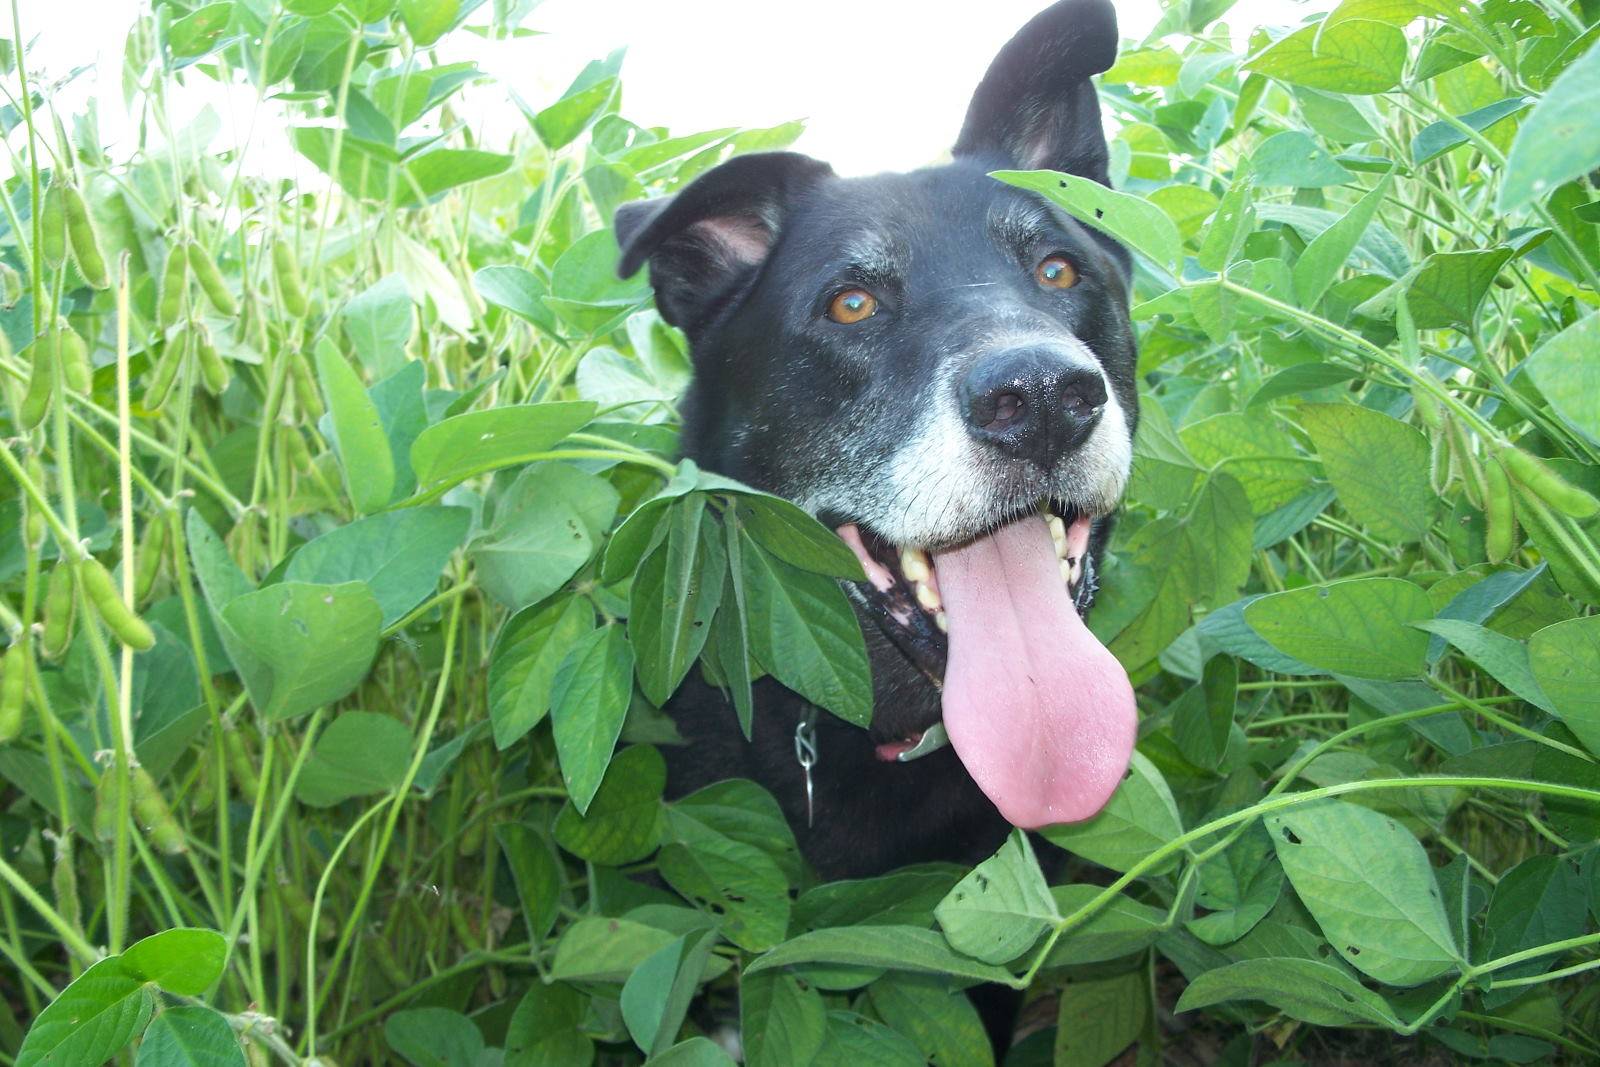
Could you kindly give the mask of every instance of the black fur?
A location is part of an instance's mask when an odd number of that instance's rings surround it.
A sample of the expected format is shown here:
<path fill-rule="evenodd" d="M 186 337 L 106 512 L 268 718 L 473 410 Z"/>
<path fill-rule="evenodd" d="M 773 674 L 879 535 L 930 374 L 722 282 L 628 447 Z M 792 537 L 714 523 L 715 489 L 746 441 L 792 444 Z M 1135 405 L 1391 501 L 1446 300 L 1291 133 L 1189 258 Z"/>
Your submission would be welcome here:
<path fill-rule="evenodd" d="M 827 165 L 793 152 L 736 157 L 667 198 L 624 205 L 615 216 L 624 276 L 647 263 L 661 315 L 687 332 L 695 374 L 683 406 L 684 452 L 702 466 L 812 506 L 827 521 L 890 525 L 884 478 L 905 443 L 923 429 L 961 363 L 999 333 L 1045 336 L 1097 360 L 1133 431 L 1135 354 L 1128 310 L 1129 258 L 1121 246 L 1026 193 L 987 177 L 996 168 L 1056 168 L 1106 182 L 1107 150 L 1090 76 L 1112 64 L 1117 41 L 1114 13 L 1104 0 L 1063 0 L 1036 17 L 1001 51 L 975 94 L 950 163 L 907 173 L 842 180 Z M 864 618 L 876 700 L 871 734 L 820 713 L 814 823 L 807 825 L 802 771 L 795 758 L 792 734 L 807 705 L 769 679 L 758 684 L 754 742 L 743 741 L 724 695 L 693 678 L 668 707 L 688 744 L 666 754 L 675 795 L 730 776 L 753 778 L 775 792 L 817 873 L 828 878 L 867 875 L 907 863 L 937 859 L 976 862 L 997 848 L 1008 828 L 949 748 L 905 765 L 880 761 L 873 746 L 938 721 L 940 692 L 879 628 Z M 1061 482 L 1061 471 L 996 455 L 982 464 L 997 503 L 981 524 L 908 542 L 968 538 L 1024 509 Z M 823 315 L 832 295 L 859 285 L 879 297 L 880 313 L 854 326 L 839 325 Z M 1075 289 L 1047 291 L 1033 277 L 1035 264 L 1050 254 L 1067 254 L 1082 276 Z M 1032 227 L 1000 222 L 1032 218 Z"/>

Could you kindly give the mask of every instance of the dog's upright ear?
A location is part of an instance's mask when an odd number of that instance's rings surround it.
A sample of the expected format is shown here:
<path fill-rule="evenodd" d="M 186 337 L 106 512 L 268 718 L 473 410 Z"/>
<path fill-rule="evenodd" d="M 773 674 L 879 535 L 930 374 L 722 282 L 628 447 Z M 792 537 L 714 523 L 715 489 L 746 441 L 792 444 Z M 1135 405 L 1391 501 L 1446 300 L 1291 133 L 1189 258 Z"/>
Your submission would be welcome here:
<path fill-rule="evenodd" d="M 1101 122 L 1098 98 L 1089 78 L 1110 68 L 1117 56 L 1118 36 L 1115 12 L 1109 0 L 1061 0 L 1031 19 L 997 54 L 975 92 L 952 155 L 1002 161 L 1018 169 L 1049 169 L 1080 175 L 1109 186 L 1107 147 Z"/>
<path fill-rule="evenodd" d="M 671 196 L 621 205 L 615 214 L 614 227 L 620 249 L 619 276 L 629 277 L 647 262 L 659 312 L 668 322 L 692 332 L 758 271 L 775 243 L 792 200 L 800 190 L 834 173 L 829 165 L 795 152 L 770 152 L 738 156 L 714 168 Z"/>

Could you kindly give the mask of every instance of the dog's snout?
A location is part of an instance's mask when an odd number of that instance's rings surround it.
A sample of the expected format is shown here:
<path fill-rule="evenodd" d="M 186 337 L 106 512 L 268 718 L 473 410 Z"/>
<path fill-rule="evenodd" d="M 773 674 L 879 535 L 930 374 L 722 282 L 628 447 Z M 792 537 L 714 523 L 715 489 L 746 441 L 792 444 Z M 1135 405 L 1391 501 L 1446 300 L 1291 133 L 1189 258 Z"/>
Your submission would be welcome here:
<path fill-rule="evenodd" d="M 971 435 L 1011 455 L 1031 460 L 1045 469 L 1084 443 L 1098 421 L 1108 398 L 1104 377 L 1096 367 L 1086 366 L 1054 347 L 1032 347 L 998 352 L 979 359 L 960 382 L 960 400 Z"/>

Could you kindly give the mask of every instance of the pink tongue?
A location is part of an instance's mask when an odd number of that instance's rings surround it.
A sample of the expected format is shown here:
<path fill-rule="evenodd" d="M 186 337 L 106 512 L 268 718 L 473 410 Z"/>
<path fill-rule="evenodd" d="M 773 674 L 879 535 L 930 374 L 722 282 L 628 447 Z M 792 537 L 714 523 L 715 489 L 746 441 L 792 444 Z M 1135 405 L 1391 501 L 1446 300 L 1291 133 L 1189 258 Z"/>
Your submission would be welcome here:
<path fill-rule="evenodd" d="M 1100 810 L 1121 781 L 1130 759 L 1136 732 L 1135 702 L 1129 680 L 1117 659 L 1086 629 L 1066 590 L 1048 527 L 1035 515 L 1010 524 L 967 545 L 934 555 L 935 570 L 949 628 L 949 652 L 943 688 L 943 719 L 952 743 L 968 772 L 1004 816 L 1016 826 L 1031 828 L 1086 819 Z"/>

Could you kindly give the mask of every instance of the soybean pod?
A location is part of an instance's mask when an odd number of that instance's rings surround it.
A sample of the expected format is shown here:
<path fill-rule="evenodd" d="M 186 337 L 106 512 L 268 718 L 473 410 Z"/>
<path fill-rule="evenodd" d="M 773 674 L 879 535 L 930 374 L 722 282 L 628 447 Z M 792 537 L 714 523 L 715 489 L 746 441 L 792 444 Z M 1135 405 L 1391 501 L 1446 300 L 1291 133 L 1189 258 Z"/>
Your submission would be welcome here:
<path fill-rule="evenodd" d="M 48 334 L 38 338 L 31 347 L 32 357 L 29 384 L 18 411 L 22 430 L 31 430 L 42 422 L 48 413 L 54 390 L 55 370 L 55 351 Z"/>
<path fill-rule="evenodd" d="M 1511 486 L 1504 468 L 1497 458 L 1491 457 L 1483 467 L 1485 478 L 1484 507 L 1485 519 L 1485 549 L 1488 563 L 1500 563 L 1509 557 L 1515 547 L 1516 535 L 1516 518 Z"/>
<path fill-rule="evenodd" d="M 30 659 L 27 648 L 21 640 L 14 640 L 0 661 L 0 744 L 9 742 L 18 736 L 22 729 Z"/>
<path fill-rule="evenodd" d="M 191 342 L 192 333 L 187 330 L 167 341 L 160 357 L 156 362 L 147 381 L 142 404 L 148 411 L 159 411 L 167 399 L 182 363 L 185 349 Z"/>
<path fill-rule="evenodd" d="M 115 637 L 138 652 L 152 648 L 156 640 L 153 631 L 123 600 L 108 570 L 97 560 L 90 556 L 80 564 L 80 579 L 87 597 L 97 613 Z"/>
<path fill-rule="evenodd" d="M 174 245 L 169 250 L 163 273 L 158 302 L 158 323 L 163 328 L 170 327 L 178 321 L 182 313 L 189 274 L 188 254 L 182 245 Z"/>
<path fill-rule="evenodd" d="M 149 595 L 159 572 L 168 532 L 166 516 L 158 513 L 147 526 L 145 536 L 139 550 L 135 575 L 135 603 L 142 603 Z"/>
<path fill-rule="evenodd" d="M 150 843 L 160 851 L 169 854 L 184 853 L 188 847 L 183 830 L 149 772 L 142 767 L 137 766 L 130 769 L 131 798 L 132 809 L 138 822 L 145 830 Z"/>
<path fill-rule="evenodd" d="M 1521 486 L 1560 513 L 1575 519 L 1586 520 L 1600 514 L 1600 499 L 1568 481 L 1542 460 L 1513 446 L 1502 450 L 1500 456 L 1510 476 Z"/>
<path fill-rule="evenodd" d="M 272 249 L 272 263 L 280 301 L 284 310 L 291 316 L 298 318 L 307 315 L 309 307 L 299 266 L 295 258 L 293 250 L 288 241 L 280 239 L 274 242 Z"/>
<path fill-rule="evenodd" d="M 190 269 L 207 299 L 217 311 L 225 316 L 237 315 L 238 310 L 237 302 L 225 282 L 213 258 L 198 242 L 190 241 L 187 252 Z"/>
<path fill-rule="evenodd" d="M 53 270 L 65 260 L 67 246 L 66 237 L 66 215 L 60 186 L 52 182 L 44 194 L 40 215 L 41 234 L 39 251 L 45 265 Z"/>
<path fill-rule="evenodd" d="M 83 278 L 91 287 L 101 290 L 108 288 L 110 279 L 106 264 L 86 202 L 77 188 L 70 184 L 62 187 L 61 196 L 65 217 L 67 235 L 71 250 Z"/>
<path fill-rule="evenodd" d="M 209 332 L 202 328 L 197 328 L 194 339 L 194 348 L 197 355 L 202 382 L 207 391 L 215 395 L 220 395 L 227 387 L 229 380 L 229 370 L 217 351 L 209 336 Z"/>
<path fill-rule="evenodd" d="M 62 655 L 70 644 L 75 607 L 75 584 L 71 565 L 61 560 L 52 570 L 48 579 L 43 607 L 43 621 L 40 650 L 45 657 L 53 660 Z"/>
<path fill-rule="evenodd" d="M 93 383 L 92 367 L 89 360 L 86 342 L 70 325 L 65 318 L 58 318 L 54 328 L 46 337 L 46 343 L 53 344 L 55 357 L 60 363 L 63 379 L 67 387 L 74 392 L 87 393 L 91 391 Z"/>

